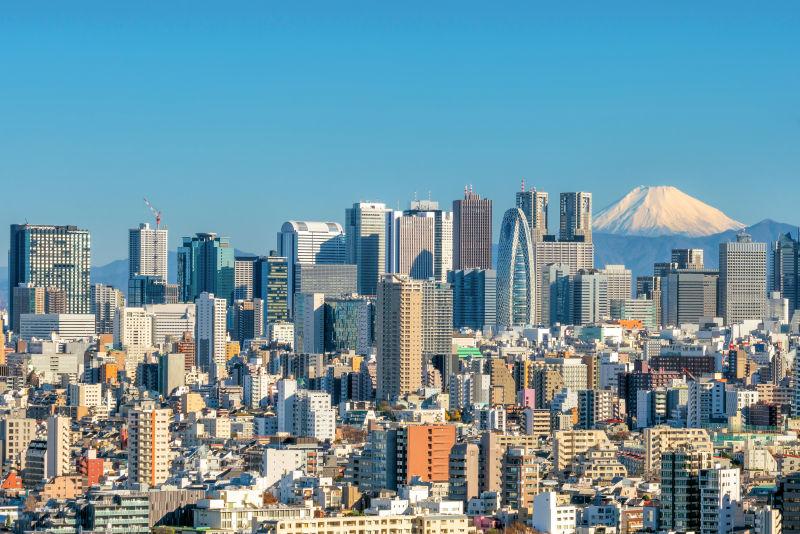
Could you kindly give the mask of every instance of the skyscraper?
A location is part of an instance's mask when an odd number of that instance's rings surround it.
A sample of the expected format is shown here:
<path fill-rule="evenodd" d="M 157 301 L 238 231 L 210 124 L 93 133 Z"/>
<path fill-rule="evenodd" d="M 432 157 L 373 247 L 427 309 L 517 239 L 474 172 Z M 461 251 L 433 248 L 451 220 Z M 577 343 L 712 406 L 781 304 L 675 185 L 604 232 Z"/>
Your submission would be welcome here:
<path fill-rule="evenodd" d="M 800 309 L 800 242 L 787 233 L 780 236 L 778 240 L 773 244 L 772 257 L 771 290 L 780 292 L 782 297 L 789 300 L 789 312 L 790 318 L 794 311 Z"/>
<path fill-rule="evenodd" d="M 465 188 L 463 200 L 454 200 L 453 205 L 453 269 L 457 270 L 474 269 L 492 269 L 492 201 L 488 199 L 483 199 L 470 188 Z"/>
<path fill-rule="evenodd" d="M 608 299 L 609 303 L 614 300 L 623 300 L 631 298 L 632 284 L 632 272 L 623 265 L 607 265 L 600 271 L 606 276 L 608 283 Z"/>
<path fill-rule="evenodd" d="M 448 271 L 453 270 L 453 213 L 440 209 L 438 202 L 427 200 L 416 200 L 411 202 L 410 209 L 406 210 L 405 214 L 424 214 L 434 218 L 433 278 L 442 282 L 446 281 Z"/>
<path fill-rule="evenodd" d="M 297 265 L 328 264 L 345 264 L 347 259 L 347 251 L 344 231 L 341 224 L 334 222 L 294 221 L 287 221 L 282 226 L 281 230 L 278 234 L 278 242 L 277 255 L 286 258 L 288 283 L 288 303 L 290 314 L 293 309 L 293 294 L 298 291 L 296 276 Z"/>
<path fill-rule="evenodd" d="M 405 394 L 416 392 L 422 384 L 423 322 L 422 314 L 423 296 L 423 282 L 397 275 L 385 275 L 378 286 L 376 310 L 377 380 L 377 396 L 379 400 L 393 400 Z"/>
<path fill-rule="evenodd" d="M 560 234 L 559 236 L 561 241 L 581 241 L 589 243 L 592 242 L 592 194 L 587 192 L 566 192 L 560 194 Z"/>
<path fill-rule="evenodd" d="M 496 274 L 495 270 L 470 269 L 464 270 L 452 271 L 448 273 L 448 282 L 453 286 L 453 327 L 458 328 L 470 328 L 474 330 L 482 330 L 486 327 L 494 327 L 496 323 Z"/>
<path fill-rule="evenodd" d="M 390 212 L 383 203 L 358 202 L 346 211 L 347 263 L 357 264 L 358 280 L 358 292 L 363 295 L 376 295 L 380 278 L 387 272 L 388 264 L 388 254 L 387 227 L 390 222 L 389 216 Z"/>
<path fill-rule="evenodd" d="M 66 298 L 66 313 L 77 314 L 91 314 L 91 295 L 90 282 L 91 248 L 89 231 L 72 226 L 56 226 L 21 224 L 12 224 L 10 228 L 9 281 L 10 315 L 14 317 L 14 288 L 22 284 L 31 284 L 35 287 L 56 288 L 64 291 Z"/>
<path fill-rule="evenodd" d="M 452 351 L 453 317 L 453 292 L 450 284 L 432 279 L 423 281 L 422 320 L 423 348 L 422 346 L 423 357 L 426 362 L 437 356 L 449 356 Z"/>
<path fill-rule="evenodd" d="M 129 279 L 137 275 L 154 276 L 166 281 L 168 273 L 168 230 L 164 228 L 152 229 L 148 223 L 141 223 L 138 228 L 129 229 Z"/>
<path fill-rule="evenodd" d="M 125 305 L 125 300 L 122 292 L 113 287 L 100 284 L 96 284 L 92 286 L 92 306 L 95 316 L 97 333 L 113 333 L 114 320 L 117 310 Z"/>
<path fill-rule="evenodd" d="M 745 320 L 762 320 L 766 311 L 767 283 L 767 252 L 765 243 L 753 243 L 750 234 L 740 231 L 735 242 L 719 243 L 719 312 L 727 324 L 739 323 Z"/>
<path fill-rule="evenodd" d="M 254 271 L 254 294 L 262 300 L 264 311 L 264 327 L 266 332 L 271 324 L 279 322 L 285 322 L 289 320 L 289 310 L 288 306 L 290 290 L 288 282 L 288 273 L 289 269 L 287 259 L 273 250 L 268 256 L 259 258 Z"/>
<path fill-rule="evenodd" d="M 252 300 L 254 296 L 254 272 L 259 258 L 254 256 L 236 256 L 234 262 L 234 281 L 233 300 Z"/>
<path fill-rule="evenodd" d="M 535 293 L 536 289 L 533 269 L 534 265 L 532 244 L 528 223 L 522 209 L 513 208 L 506 211 L 501 225 L 497 271 L 497 316 L 496 323 L 499 328 L 528 325 L 535 323 Z"/>
<path fill-rule="evenodd" d="M 227 237 L 219 237 L 214 233 L 199 233 L 192 237 L 183 237 L 183 245 L 177 250 L 178 270 L 177 277 L 181 302 L 189 302 L 195 300 L 204 292 L 213 293 L 220 298 L 224 298 L 228 303 L 232 302 L 235 276 L 234 271 L 235 265 L 234 250 Z"/>
<path fill-rule="evenodd" d="M 703 249 L 672 249 L 671 254 L 671 263 L 677 264 L 678 269 L 704 269 L 704 253 Z"/>
<path fill-rule="evenodd" d="M 672 269 L 664 276 L 658 277 L 660 302 L 656 301 L 654 305 L 662 307 L 659 317 L 664 326 L 679 326 L 683 324 L 697 324 L 701 317 L 717 317 L 717 291 L 719 275 L 717 271 L 696 269 Z"/>
<path fill-rule="evenodd" d="M 594 244 L 577 241 L 555 241 L 550 235 L 543 241 L 538 241 L 533 243 L 534 263 L 533 270 L 536 288 L 535 293 L 535 323 L 542 323 L 548 320 L 547 316 L 542 314 L 543 307 L 542 303 L 544 298 L 543 277 L 547 265 L 558 264 L 568 267 L 569 275 L 573 275 L 582 269 L 592 269 L 594 265 Z"/>
<path fill-rule="evenodd" d="M 581 270 L 571 279 L 572 311 L 572 323 L 576 325 L 582 325 L 597 324 L 609 318 L 610 314 L 608 295 L 608 280 L 606 275 L 597 270 Z"/>
<path fill-rule="evenodd" d="M 548 219 L 549 197 L 548 193 L 536 190 L 536 188 L 526 191 L 524 181 L 522 183 L 522 190 L 516 193 L 516 207 L 522 210 L 528 222 L 531 236 L 534 241 L 538 241 L 542 240 L 544 236 L 548 234 Z"/>
<path fill-rule="evenodd" d="M 211 377 L 219 378 L 224 375 L 226 356 L 226 312 L 227 304 L 225 299 L 216 297 L 211 293 L 203 292 L 196 300 L 196 330 L 195 334 L 196 346 L 196 358 L 198 367 L 209 373 Z"/>
<path fill-rule="evenodd" d="M 324 306 L 325 296 L 321 293 L 296 293 L 294 322 L 295 330 L 295 337 L 294 348 L 297 353 L 304 353 L 321 354 L 324 350 Z"/>
<path fill-rule="evenodd" d="M 435 237 L 436 223 L 434 215 L 424 213 L 408 213 L 392 219 L 394 227 L 392 248 L 393 250 L 391 271 L 398 274 L 407 275 L 413 278 L 422 280 L 434 277 L 435 257 Z"/>

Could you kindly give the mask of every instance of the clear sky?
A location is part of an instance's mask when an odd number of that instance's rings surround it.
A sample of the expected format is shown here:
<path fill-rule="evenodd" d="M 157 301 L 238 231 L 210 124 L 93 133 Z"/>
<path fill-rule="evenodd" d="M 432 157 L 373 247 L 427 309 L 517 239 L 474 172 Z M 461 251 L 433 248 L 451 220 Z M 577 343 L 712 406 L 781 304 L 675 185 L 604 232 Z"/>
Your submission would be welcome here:
<path fill-rule="evenodd" d="M 477 192 L 494 199 L 497 221 L 512 202 L 521 178 L 554 195 L 563 190 L 592 190 L 598 210 L 639 184 L 672 184 L 748 224 L 768 217 L 800 224 L 800 11 L 796 2 L 335 2 L 64 2 L 8 1 L 0 9 L 0 181 L 2 188 L 0 250 L 7 251 L 10 222 L 76 224 L 92 230 L 94 264 L 127 257 L 126 229 L 150 218 L 141 198 L 146 196 L 163 211 L 173 249 L 181 235 L 206 230 L 230 236 L 236 248 L 261 253 L 273 247 L 281 222 L 290 218 L 342 220 L 347 204 L 364 199 L 405 206 L 415 193 L 449 203 L 471 182 Z"/>

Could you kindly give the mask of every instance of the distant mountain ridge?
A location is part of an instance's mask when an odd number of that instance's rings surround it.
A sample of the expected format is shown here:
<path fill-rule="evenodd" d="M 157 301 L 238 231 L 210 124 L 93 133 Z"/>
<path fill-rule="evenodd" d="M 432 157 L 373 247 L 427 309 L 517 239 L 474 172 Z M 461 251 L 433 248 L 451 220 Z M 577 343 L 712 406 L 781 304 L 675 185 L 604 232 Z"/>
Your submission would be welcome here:
<path fill-rule="evenodd" d="M 745 225 L 729 217 L 719 210 L 687 194 L 672 186 L 638 186 L 616 202 L 597 213 L 593 218 L 593 232 L 623 235 L 658 236 L 684 235 L 692 237 L 708 236 L 731 230 L 742 229 Z"/>
<path fill-rule="evenodd" d="M 699 248 L 704 250 L 704 260 L 706 268 L 717 269 L 718 265 L 719 243 L 735 241 L 738 228 L 706 236 L 693 237 L 684 235 L 669 235 L 656 237 L 621 235 L 599 232 L 592 234 L 595 245 L 595 265 L 600 268 L 607 264 L 624 264 L 633 272 L 634 276 L 652 275 L 654 262 L 669 262 L 672 248 Z M 770 246 L 781 234 L 790 233 L 796 237 L 797 226 L 766 219 L 743 229 L 750 234 L 754 242 L 765 242 Z"/>

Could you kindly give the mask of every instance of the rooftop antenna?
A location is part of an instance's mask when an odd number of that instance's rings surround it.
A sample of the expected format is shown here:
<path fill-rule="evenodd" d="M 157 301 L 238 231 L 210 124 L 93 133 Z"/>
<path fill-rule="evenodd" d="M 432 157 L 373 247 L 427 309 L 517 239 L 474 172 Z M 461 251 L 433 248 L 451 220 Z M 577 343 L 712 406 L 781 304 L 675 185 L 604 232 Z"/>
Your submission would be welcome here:
<path fill-rule="evenodd" d="M 525 181 L 524 176 L 521 180 L 521 192 L 525 193 Z"/>
<path fill-rule="evenodd" d="M 162 212 L 160 210 L 156 210 L 153 205 L 149 202 L 147 198 L 144 198 L 144 201 L 147 206 L 153 214 L 155 216 L 156 224 L 156 229 L 158 230 L 160 226 Z"/>

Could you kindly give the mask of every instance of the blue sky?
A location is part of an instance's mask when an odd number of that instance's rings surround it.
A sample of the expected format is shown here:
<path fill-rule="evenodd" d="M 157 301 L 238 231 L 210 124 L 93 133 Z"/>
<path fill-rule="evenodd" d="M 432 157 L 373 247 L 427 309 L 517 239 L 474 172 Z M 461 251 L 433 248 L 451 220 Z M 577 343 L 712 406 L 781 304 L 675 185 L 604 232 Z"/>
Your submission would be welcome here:
<path fill-rule="evenodd" d="M 600 209 L 639 184 L 672 184 L 749 224 L 768 217 L 799 224 L 800 165 L 800 13 L 795 2 L 705 2 L 171 2 L 26 2 L 5 2 L 0 16 L 0 180 L 5 201 L 0 212 L 1 225 L 24 221 L 85 226 L 92 231 L 95 264 L 126 257 L 126 229 L 149 218 L 143 195 L 164 211 L 172 248 L 183 234 L 211 230 L 230 236 L 237 248 L 260 253 L 274 247 L 279 224 L 289 218 L 342 220 L 346 205 L 365 198 L 404 206 L 415 193 L 447 203 L 460 195 L 466 183 L 495 200 L 496 218 L 511 205 L 521 177 L 554 195 L 563 190 L 591 190 Z M 8 232 L 1 230 L 0 250 L 7 250 Z"/>

